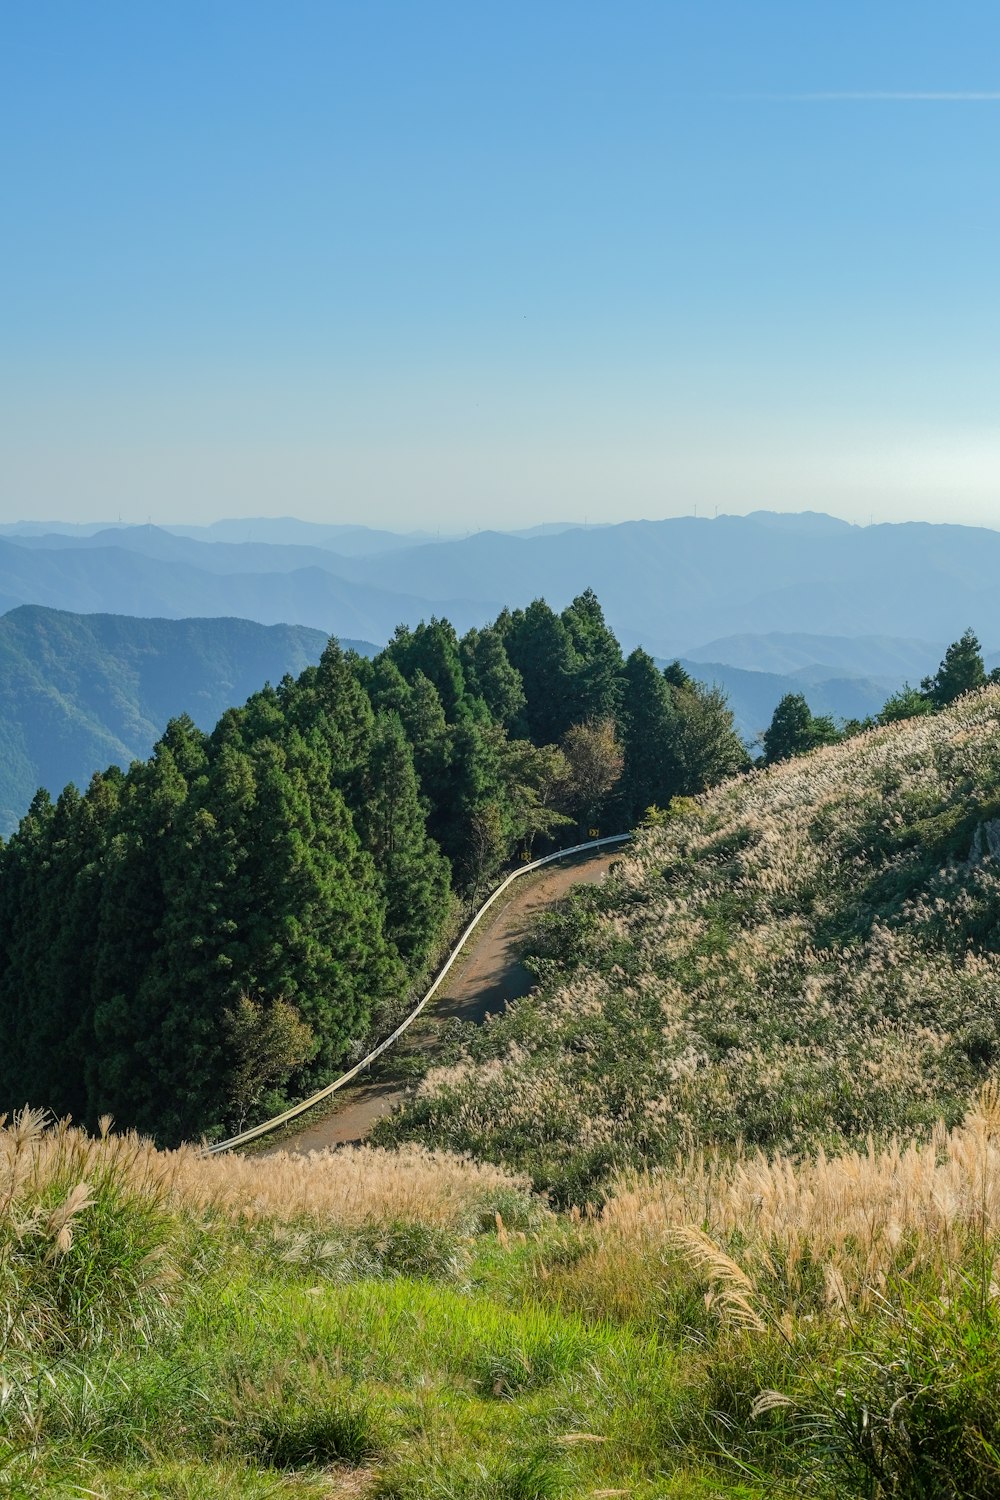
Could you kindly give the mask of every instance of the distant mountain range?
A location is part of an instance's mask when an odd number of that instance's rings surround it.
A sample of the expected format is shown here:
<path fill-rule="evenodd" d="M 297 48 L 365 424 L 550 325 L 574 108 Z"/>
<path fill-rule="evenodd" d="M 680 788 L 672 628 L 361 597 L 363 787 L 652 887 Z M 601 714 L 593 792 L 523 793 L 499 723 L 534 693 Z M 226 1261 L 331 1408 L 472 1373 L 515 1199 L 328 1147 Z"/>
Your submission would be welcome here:
<path fill-rule="evenodd" d="M 689 659 L 696 662 L 719 661 L 748 670 L 799 676 L 805 681 L 822 680 L 832 674 L 847 676 L 877 676 L 898 683 L 906 679 L 915 683 L 936 665 L 948 644 L 948 640 L 930 641 L 866 635 L 852 636 L 827 636 L 805 633 L 771 632 L 766 634 L 744 634 L 713 640 L 688 652 Z M 964 626 L 952 634 L 960 634 Z"/>
<path fill-rule="evenodd" d="M 822 669 L 816 669 L 819 675 L 811 679 L 799 673 L 785 674 L 742 669 L 723 662 L 704 661 L 681 657 L 680 662 L 692 676 L 721 688 L 725 691 L 739 733 L 748 743 L 755 744 L 769 724 L 777 703 L 788 693 L 802 693 L 814 713 L 832 715 L 835 720 L 860 719 L 877 714 L 888 697 L 899 688 L 903 679 L 896 677 L 874 678 L 834 673 L 822 675 Z"/>
<path fill-rule="evenodd" d="M 918 523 L 860 527 L 812 513 L 791 516 L 760 512 L 745 517 L 687 518 L 594 527 L 538 527 L 528 534 L 485 532 L 446 540 L 283 520 L 232 521 L 201 528 L 126 527 L 59 533 L 9 528 L 0 540 L 0 609 L 33 602 L 79 611 L 100 610 L 168 617 L 230 615 L 271 623 L 299 624 L 382 643 L 399 622 L 412 623 L 432 612 L 449 616 L 460 631 L 542 594 L 558 609 L 586 587 L 593 587 L 625 648 L 640 644 L 658 656 L 727 661 L 751 671 L 828 666 L 844 675 L 897 676 L 899 664 L 914 670 L 927 642 L 933 667 L 942 646 L 971 624 L 989 647 L 1000 645 L 1000 531 Z M 773 635 L 800 637 L 792 667 Z"/>
<path fill-rule="evenodd" d="M 55 795 L 71 780 L 84 788 L 95 770 L 147 757 L 170 718 L 186 711 L 202 728 L 211 728 L 227 707 L 240 703 L 268 680 L 277 683 L 286 672 L 296 674 L 319 659 L 328 638 L 325 633 L 298 626 L 264 626 L 240 619 L 138 619 L 103 614 L 79 615 L 26 605 L 0 618 L 0 834 L 9 835 L 40 785 Z M 363 652 L 374 650 L 366 642 L 347 642 Z"/>
<path fill-rule="evenodd" d="M 626 652 L 639 643 L 661 660 L 682 659 L 689 672 L 726 690 L 742 735 L 755 740 L 785 692 L 804 692 L 813 711 L 847 719 L 877 712 L 890 692 L 933 671 L 947 646 L 970 623 L 987 647 L 987 666 L 1000 662 L 1000 607 L 1000 533 L 983 529 L 915 524 L 861 528 L 819 514 L 783 515 L 761 512 L 749 516 L 625 523 L 613 526 L 542 525 L 523 533 L 483 532 L 460 539 L 276 519 L 219 522 L 203 527 L 0 525 L 0 613 L 0 682 L 0 832 L 10 831 L 40 783 L 56 793 L 69 778 L 85 784 L 93 770 L 146 755 L 170 716 L 186 710 L 205 727 L 260 685 L 317 659 L 329 634 L 380 647 L 399 624 L 445 614 L 461 632 L 542 594 L 556 608 L 593 586 Z"/>

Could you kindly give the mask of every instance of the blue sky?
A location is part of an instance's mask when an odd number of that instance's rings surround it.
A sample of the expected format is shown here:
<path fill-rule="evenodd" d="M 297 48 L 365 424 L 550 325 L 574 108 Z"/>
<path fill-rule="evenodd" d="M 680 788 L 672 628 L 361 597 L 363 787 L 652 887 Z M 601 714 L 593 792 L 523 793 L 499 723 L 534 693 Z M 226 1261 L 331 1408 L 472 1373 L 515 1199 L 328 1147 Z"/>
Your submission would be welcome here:
<path fill-rule="evenodd" d="M 822 508 L 855 520 L 922 518 L 1000 525 L 1000 14 L 995 4 L 840 3 L 432 3 L 58 3 L 6 7 L 0 32 L 0 512 L 3 517 L 169 521 L 256 514 L 457 528 L 772 508 Z"/>

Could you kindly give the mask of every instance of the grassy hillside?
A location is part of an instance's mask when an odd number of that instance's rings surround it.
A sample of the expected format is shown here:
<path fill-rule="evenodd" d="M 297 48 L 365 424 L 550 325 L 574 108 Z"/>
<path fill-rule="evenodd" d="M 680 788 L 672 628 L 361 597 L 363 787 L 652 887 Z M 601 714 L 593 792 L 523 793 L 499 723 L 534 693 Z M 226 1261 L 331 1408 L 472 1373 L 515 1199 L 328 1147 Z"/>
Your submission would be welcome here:
<path fill-rule="evenodd" d="M 0 617 L 0 835 L 12 831 L 40 785 L 56 795 L 69 780 L 85 788 L 95 770 L 146 758 L 171 717 L 186 711 L 201 728 L 210 729 L 227 706 L 244 700 L 266 680 L 277 683 L 286 672 L 296 674 L 319 659 L 328 637 L 322 632 L 295 626 L 265 626 L 239 619 L 183 620 L 141 619 L 118 615 L 78 615 L 36 606 L 24 606 Z M 365 642 L 344 642 L 365 649 Z"/>
<path fill-rule="evenodd" d="M 671 1160 L 678 1150 L 707 1143 L 786 1150 L 833 1149 L 891 1131 L 918 1132 L 939 1116 L 957 1121 L 969 1093 L 1000 1060 L 1000 690 L 992 687 L 933 718 L 899 724 L 730 783 L 698 800 L 676 804 L 663 826 L 645 830 L 603 890 L 583 892 L 543 925 L 538 939 L 540 990 L 457 1049 L 453 1063 L 430 1074 L 394 1133 L 511 1164 L 567 1200 L 588 1196 L 616 1169 Z"/>

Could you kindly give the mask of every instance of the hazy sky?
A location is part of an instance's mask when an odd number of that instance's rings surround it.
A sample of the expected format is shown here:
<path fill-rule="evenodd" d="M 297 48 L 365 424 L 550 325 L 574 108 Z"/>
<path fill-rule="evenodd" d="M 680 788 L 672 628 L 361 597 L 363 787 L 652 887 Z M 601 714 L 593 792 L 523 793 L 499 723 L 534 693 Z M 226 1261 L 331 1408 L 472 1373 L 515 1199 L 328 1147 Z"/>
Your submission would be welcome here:
<path fill-rule="evenodd" d="M 0 518 L 204 520 L 247 513 L 453 528 L 755 509 L 826 509 L 850 519 L 944 518 L 1000 526 L 1000 7 L 991 1 L 848 0 L 468 3 L 271 0 L 32 2 L 3 7 L 0 41 Z"/>

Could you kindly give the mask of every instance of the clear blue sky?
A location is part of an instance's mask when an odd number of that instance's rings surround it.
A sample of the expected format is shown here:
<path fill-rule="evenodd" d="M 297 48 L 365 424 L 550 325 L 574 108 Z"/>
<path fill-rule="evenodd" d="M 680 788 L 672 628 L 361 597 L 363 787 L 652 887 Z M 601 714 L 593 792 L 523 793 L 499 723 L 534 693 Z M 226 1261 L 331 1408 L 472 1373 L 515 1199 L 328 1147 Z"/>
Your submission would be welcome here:
<path fill-rule="evenodd" d="M 5 7 L 0 32 L 0 517 L 190 520 L 257 513 L 459 528 L 728 510 L 822 508 L 853 519 L 920 517 L 1000 525 L 1000 11 L 995 3 L 865 0 L 483 4 L 100 0 L 93 4 L 34 1 Z"/>

